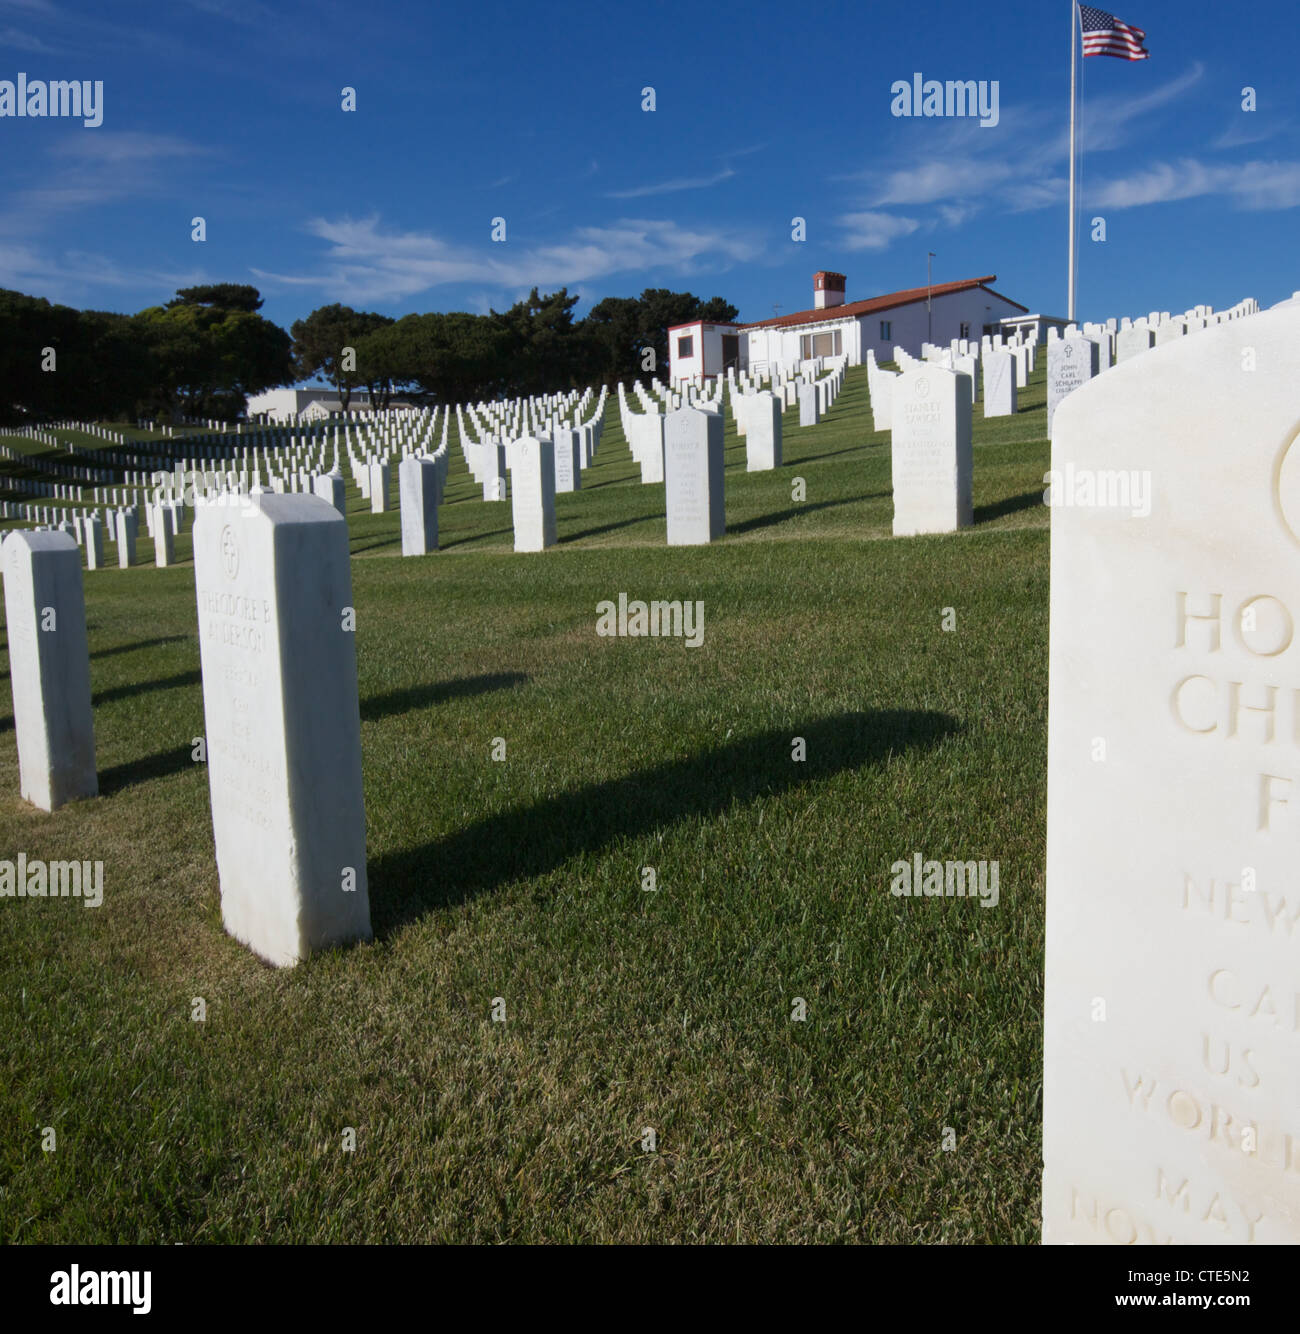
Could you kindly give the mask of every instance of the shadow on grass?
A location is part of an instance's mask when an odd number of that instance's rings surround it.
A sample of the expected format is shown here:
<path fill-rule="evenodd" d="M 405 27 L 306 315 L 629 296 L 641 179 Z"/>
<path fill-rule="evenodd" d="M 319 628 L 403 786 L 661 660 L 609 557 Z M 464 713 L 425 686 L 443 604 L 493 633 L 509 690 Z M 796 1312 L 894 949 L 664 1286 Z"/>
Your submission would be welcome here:
<path fill-rule="evenodd" d="M 503 689 L 510 689 L 527 683 L 529 677 L 519 672 L 492 673 L 417 686 L 365 698 L 360 703 L 360 715 L 363 721 L 374 721 L 388 716 L 402 714 L 455 699 L 475 696 Z"/>
<path fill-rule="evenodd" d="M 978 525 L 1014 513 L 1042 505 L 1043 488 L 1020 494 L 997 502 L 975 507 L 973 514 L 974 523 Z"/>
<path fill-rule="evenodd" d="M 956 719 L 938 712 L 893 710 L 868 713 L 842 713 L 737 740 L 715 749 L 548 798 L 535 804 L 479 819 L 440 841 L 377 858 L 367 867 L 375 935 L 382 937 L 431 911 L 465 901 L 510 882 L 545 874 L 575 857 L 594 853 L 624 837 L 640 838 L 689 818 L 713 819 L 735 806 L 810 785 L 842 772 L 876 766 L 905 751 L 929 749 L 961 729 Z M 807 760 L 796 764 L 791 757 L 792 735 L 805 737 Z"/>
<path fill-rule="evenodd" d="M 101 796 L 109 796 L 136 785 L 153 779 L 165 777 L 197 767 L 192 755 L 192 745 L 184 745 L 170 750 L 119 765 L 99 772 L 98 777 L 99 792 Z"/>
<path fill-rule="evenodd" d="M 513 536 L 513 527 L 509 529 L 494 530 L 483 533 L 475 533 L 464 536 L 446 540 L 440 535 L 439 544 L 439 550 L 445 550 L 475 542 L 481 542 L 488 538 L 504 536 Z"/>
<path fill-rule="evenodd" d="M 784 459 L 784 466 L 789 467 L 796 467 L 816 461 L 836 457 L 861 451 L 864 447 L 881 442 L 866 440 L 846 446 L 842 449 L 830 450 L 819 454 L 801 455 L 797 457 L 788 457 Z"/>
<path fill-rule="evenodd" d="M 157 690 L 166 690 L 201 684 L 202 679 L 200 671 L 196 669 L 153 681 L 147 681 L 109 688 L 93 693 L 93 702 L 96 706 L 122 699 L 131 698 Z"/>
<path fill-rule="evenodd" d="M 170 635 L 121 645 L 109 648 L 96 650 L 88 655 L 93 659 L 102 658 L 162 645 L 178 642 L 184 642 L 192 637 L 177 635 Z"/>
<path fill-rule="evenodd" d="M 728 535 L 755 530 L 775 525 L 816 511 L 848 505 L 883 497 L 887 498 L 891 493 L 885 492 L 799 505 L 769 514 L 762 515 L 737 523 L 728 523 L 726 531 Z"/>
<path fill-rule="evenodd" d="M 633 483 L 641 485 L 640 473 L 633 464 L 633 470 L 625 477 L 606 477 L 599 480 L 590 480 L 590 470 L 585 470 L 581 489 L 586 493 L 602 487 L 628 484 Z"/>
<path fill-rule="evenodd" d="M 662 523 L 662 516 L 639 516 L 564 535 L 561 539 L 562 542 L 572 542 L 636 525 L 653 523 L 657 517 Z"/>

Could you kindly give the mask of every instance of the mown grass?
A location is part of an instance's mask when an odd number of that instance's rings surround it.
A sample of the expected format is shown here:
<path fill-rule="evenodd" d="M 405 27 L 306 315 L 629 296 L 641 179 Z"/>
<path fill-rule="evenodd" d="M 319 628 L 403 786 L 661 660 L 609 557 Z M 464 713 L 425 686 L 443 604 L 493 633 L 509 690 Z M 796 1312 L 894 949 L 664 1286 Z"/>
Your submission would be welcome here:
<path fill-rule="evenodd" d="M 376 517 L 349 491 L 374 943 L 320 955 L 291 971 L 270 970 L 221 931 L 206 776 L 190 751 L 203 726 L 192 569 L 140 567 L 85 575 L 101 796 L 46 816 L 20 802 L 8 690 L 0 700 L 0 856 L 103 859 L 105 903 L 0 899 L 0 1239 L 19 1242 L 486 1241 L 1036 1241 L 1038 1224 L 1047 577 L 1043 384 L 1037 376 L 1014 419 L 975 423 L 975 528 L 943 538 L 891 539 L 888 437 L 870 432 L 865 371 L 854 370 L 828 419 L 805 431 L 786 413 L 784 469 L 747 477 L 732 427 L 727 428 L 727 538 L 708 548 L 665 547 L 662 486 L 640 486 L 612 404 L 600 453 L 579 494 L 558 498 L 560 546 L 539 556 L 513 555 L 509 503 L 483 504 L 454 449 L 437 556 L 402 561 L 396 512 Z M 1000 904 L 892 897 L 889 865 L 912 855 L 999 860 Z M 619 596 L 703 600 L 705 642 L 598 638 L 595 604 Z"/>

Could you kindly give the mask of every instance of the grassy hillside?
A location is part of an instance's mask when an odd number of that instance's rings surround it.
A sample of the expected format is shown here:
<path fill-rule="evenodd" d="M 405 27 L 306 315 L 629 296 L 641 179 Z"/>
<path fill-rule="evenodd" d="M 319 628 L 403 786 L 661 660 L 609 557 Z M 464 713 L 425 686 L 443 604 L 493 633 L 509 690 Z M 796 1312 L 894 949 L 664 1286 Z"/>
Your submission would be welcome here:
<path fill-rule="evenodd" d="M 785 414 L 785 468 L 751 476 L 728 424 L 726 538 L 707 549 L 664 546 L 663 486 L 641 486 L 611 403 L 601 450 L 579 493 L 557 498 L 560 546 L 539 556 L 513 555 L 509 503 L 483 504 L 454 439 L 438 555 L 401 560 L 397 513 L 377 516 L 349 489 L 374 942 L 273 971 L 222 932 L 205 769 L 190 756 L 204 723 L 188 533 L 173 568 L 86 573 L 100 796 L 46 816 L 20 802 L 9 689 L 0 692 L 0 857 L 102 859 L 105 903 L 0 899 L 0 1235 L 4 1241 L 1036 1241 L 1038 1209 L 1048 541 L 1041 478 L 1048 465 L 1041 373 L 1013 419 L 975 420 L 975 528 L 948 537 L 892 539 L 888 436 L 871 432 L 865 369 L 852 369 L 836 408 L 814 429 Z M 892 897 L 889 865 L 913 855 L 999 861 L 1000 903 Z M 702 600 L 705 642 L 597 637 L 595 604 L 619 596 Z"/>

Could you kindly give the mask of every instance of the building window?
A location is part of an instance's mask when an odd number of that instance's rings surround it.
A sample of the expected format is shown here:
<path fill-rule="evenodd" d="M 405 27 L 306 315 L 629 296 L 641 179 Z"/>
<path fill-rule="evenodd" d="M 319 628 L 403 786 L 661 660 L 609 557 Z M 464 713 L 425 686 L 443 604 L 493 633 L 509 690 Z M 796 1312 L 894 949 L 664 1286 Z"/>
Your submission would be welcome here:
<path fill-rule="evenodd" d="M 840 329 L 823 333 L 801 336 L 800 344 L 802 359 L 837 356 L 841 354 L 842 346 L 842 334 Z"/>
<path fill-rule="evenodd" d="M 880 337 L 882 341 L 887 342 L 892 341 L 892 326 L 891 321 L 885 320 L 880 321 Z"/>
<path fill-rule="evenodd" d="M 960 331 L 958 336 L 962 339 L 969 339 L 970 335 L 970 325 L 966 322 L 962 322 L 959 327 Z"/>
<path fill-rule="evenodd" d="M 688 336 L 678 338 L 677 345 L 677 354 L 679 359 L 689 359 L 693 357 L 693 337 Z"/>

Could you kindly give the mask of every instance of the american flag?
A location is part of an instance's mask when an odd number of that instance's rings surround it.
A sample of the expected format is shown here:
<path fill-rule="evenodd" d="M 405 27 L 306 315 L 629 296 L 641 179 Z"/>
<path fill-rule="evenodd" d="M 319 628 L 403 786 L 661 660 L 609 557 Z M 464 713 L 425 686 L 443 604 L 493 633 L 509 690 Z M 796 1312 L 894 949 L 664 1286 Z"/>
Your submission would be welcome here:
<path fill-rule="evenodd" d="M 1142 30 L 1119 20 L 1114 16 L 1096 8 L 1080 5 L 1082 29 L 1083 56 L 1109 56 L 1130 60 L 1149 59 L 1149 53 L 1142 44 L 1147 34 Z"/>

